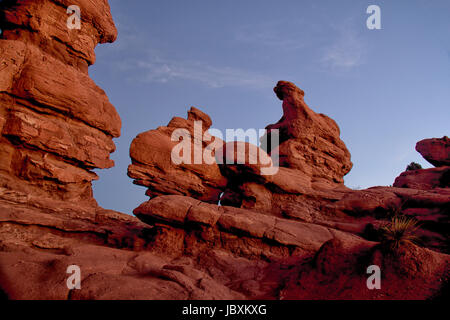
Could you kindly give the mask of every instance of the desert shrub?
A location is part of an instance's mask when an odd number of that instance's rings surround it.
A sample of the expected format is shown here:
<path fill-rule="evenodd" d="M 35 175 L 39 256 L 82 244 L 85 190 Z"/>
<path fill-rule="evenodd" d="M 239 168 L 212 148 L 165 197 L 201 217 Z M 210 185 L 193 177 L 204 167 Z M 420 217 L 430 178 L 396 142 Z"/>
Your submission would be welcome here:
<path fill-rule="evenodd" d="M 394 216 L 391 221 L 381 228 L 381 242 L 383 246 L 389 249 L 394 250 L 398 249 L 400 245 L 410 243 L 417 243 L 418 239 L 416 233 L 419 228 L 417 221 L 411 218 L 403 216 Z"/>
<path fill-rule="evenodd" d="M 412 162 L 407 166 L 406 171 L 410 171 L 422 169 L 422 167 L 419 163 L 413 162 Z"/>

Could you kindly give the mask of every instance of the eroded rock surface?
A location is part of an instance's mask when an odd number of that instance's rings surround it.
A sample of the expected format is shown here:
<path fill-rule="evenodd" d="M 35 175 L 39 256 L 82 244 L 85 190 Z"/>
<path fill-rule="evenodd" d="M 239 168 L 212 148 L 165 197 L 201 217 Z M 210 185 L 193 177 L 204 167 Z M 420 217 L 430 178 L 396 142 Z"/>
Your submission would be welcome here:
<path fill-rule="evenodd" d="M 2 5 L 1 28 L 3 32 L 0 41 L 1 65 L 0 88 L 0 154 L 0 173 L 3 189 L 22 190 L 45 197 L 96 203 L 92 197 L 91 182 L 98 178 L 91 170 L 97 168 L 110 168 L 115 164 L 108 156 L 116 149 L 112 139 L 120 135 L 121 119 L 104 92 L 88 76 L 87 67 L 95 61 L 94 49 L 97 44 L 115 41 L 117 34 L 107 1 L 76 1 L 82 11 L 82 28 L 70 30 L 67 26 L 67 6 L 74 4 L 66 1 L 5 1 Z"/>
<path fill-rule="evenodd" d="M 278 129 L 280 132 L 280 143 L 278 147 L 280 156 L 280 166 L 296 169 L 300 171 L 306 176 L 310 178 L 312 184 L 319 183 L 343 183 L 343 177 L 351 170 L 352 166 L 350 159 L 350 153 L 343 142 L 340 138 L 340 129 L 334 120 L 323 114 L 317 114 L 307 106 L 304 100 L 305 92 L 294 85 L 295 84 L 285 81 L 279 81 L 274 91 L 279 99 L 283 101 L 282 107 L 283 111 L 283 116 L 276 124 L 272 124 L 266 127 L 269 135 L 271 130 Z M 268 153 L 277 146 L 269 146 Z"/>
<path fill-rule="evenodd" d="M 442 138 L 438 139 L 439 138 L 426 139 L 419 141 L 416 145 L 416 150 L 429 162 L 436 167 L 450 166 L 450 140 L 446 135 Z"/>
<path fill-rule="evenodd" d="M 195 108 L 190 108 L 187 119 L 174 117 L 166 127 L 162 127 L 139 134 L 133 141 L 130 150 L 132 162 L 128 169 L 128 175 L 135 180 L 134 183 L 148 187 L 147 196 L 154 196 L 167 194 L 191 196 L 206 202 L 218 203 L 220 195 L 225 187 L 226 179 L 221 173 L 215 159 L 213 149 L 210 153 L 211 164 L 204 163 L 204 154 L 208 144 L 222 145 L 223 141 L 215 137 L 210 136 L 207 131 L 211 126 L 212 122 L 209 116 Z M 175 163 L 172 154 L 172 150 L 184 140 L 190 151 L 185 162 Z M 183 156 L 183 152 L 180 150 L 174 154 Z M 177 130 L 181 131 L 179 135 L 173 132 Z M 185 136 L 181 136 L 184 132 Z"/>
<path fill-rule="evenodd" d="M 269 136 L 272 129 L 279 129 L 281 138 L 279 146 L 263 145 L 271 154 L 276 148 L 280 153 L 280 166 L 275 174 L 263 175 L 261 168 L 267 168 L 266 153 L 261 157 L 259 148 L 246 142 L 228 142 L 218 149 L 215 163 L 202 165 L 218 169 L 227 182 L 219 206 L 215 201 L 203 200 L 197 194 L 179 193 L 170 191 L 165 194 L 149 194 L 152 198 L 134 210 L 134 214 L 143 222 L 154 228 L 153 250 L 170 255 L 195 257 L 201 267 L 210 265 L 210 252 L 221 252 L 231 260 L 236 257 L 253 265 L 256 260 L 259 264 L 253 272 L 259 275 L 250 282 L 236 273 L 233 288 L 251 298 L 300 299 L 336 299 L 340 298 L 379 299 L 423 298 L 436 296 L 448 276 L 448 224 L 450 190 L 444 186 L 438 187 L 433 178 L 428 178 L 429 186 L 405 184 L 401 187 L 376 187 L 365 190 L 350 190 L 343 185 L 342 178 L 351 169 L 350 154 L 339 136 L 339 130 L 334 121 L 309 109 L 303 101 L 304 92 L 291 83 L 281 81 L 274 90 L 283 103 L 284 116 L 278 123 L 267 127 Z M 422 245 L 435 251 L 412 245 L 400 248 L 396 253 L 387 252 L 381 244 L 383 227 L 396 215 L 405 215 L 420 221 L 422 227 L 418 232 Z M 377 262 L 387 271 L 392 282 L 380 291 L 368 290 L 366 284 L 366 267 Z M 156 139 L 145 142 L 138 135 L 131 148 L 133 167 L 136 161 L 136 143 L 141 143 L 140 150 L 150 149 Z M 139 161 L 146 170 L 153 170 L 153 166 L 162 167 L 161 163 L 150 156 Z M 420 292 L 410 292 L 411 285 L 423 288 Z M 434 262 L 433 266 L 421 260 L 426 256 Z M 190 173 L 179 169 L 178 174 L 188 177 Z M 167 159 L 171 151 L 167 147 L 164 151 Z M 414 272 L 407 266 L 418 265 Z M 286 146 L 298 146 L 295 151 Z M 352 283 L 350 288 L 343 283 Z M 207 177 L 202 183 L 209 183 Z M 160 128 L 149 132 L 159 132 Z M 442 172 L 446 168 L 436 168 Z M 166 164 L 169 168 L 175 164 Z"/>

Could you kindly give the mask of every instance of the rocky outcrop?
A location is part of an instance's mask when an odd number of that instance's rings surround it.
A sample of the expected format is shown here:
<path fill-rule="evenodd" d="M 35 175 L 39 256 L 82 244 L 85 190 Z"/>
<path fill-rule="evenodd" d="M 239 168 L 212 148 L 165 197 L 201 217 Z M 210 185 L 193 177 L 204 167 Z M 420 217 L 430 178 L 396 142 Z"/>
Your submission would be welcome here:
<path fill-rule="evenodd" d="M 279 99 L 283 101 L 283 116 L 276 124 L 272 124 L 266 127 L 269 136 L 272 130 L 278 129 L 280 133 L 279 146 L 271 146 L 265 148 L 270 153 L 274 148 L 278 147 L 280 158 L 280 166 L 299 170 L 305 176 L 310 178 L 312 184 L 333 183 L 343 183 L 343 177 L 351 170 L 352 166 L 350 159 L 350 154 L 340 137 L 340 129 L 334 120 L 323 114 L 317 114 L 307 106 L 304 100 L 304 91 L 298 88 L 292 83 L 285 81 L 279 81 L 274 91 Z"/>
<path fill-rule="evenodd" d="M 426 139 L 419 141 L 416 145 L 416 151 L 420 153 L 425 159 L 435 167 L 450 166 L 450 140 L 447 136 L 443 136 L 445 137 L 439 139 L 437 138 L 430 139 Z"/>
<path fill-rule="evenodd" d="M 253 279 L 234 272 L 230 287 L 252 298 L 305 299 L 358 298 L 362 299 L 413 298 L 433 297 L 439 290 L 439 284 L 447 278 L 449 255 L 413 246 L 411 252 L 398 253 L 401 259 L 383 250 L 379 243 L 382 239 L 382 227 L 386 225 L 391 217 L 401 213 L 422 222 L 422 229 L 418 232 L 423 246 L 448 253 L 448 235 L 442 231 L 448 224 L 449 190 L 421 190 L 406 188 L 378 187 L 365 190 L 350 190 L 343 185 L 342 178 L 351 169 L 350 154 L 339 137 L 339 130 L 334 121 L 309 109 L 303 101 L 303 92 L 290 82 L 279 82 L 274 92 L 283 100 L 284 116 L 278 123 L 267 127 L 268 144 L 261 146 L 271 154 L 280 152 L 279 168 L 272 174 L 262 174 L 262 170 L 274 166 L 275 160 L 267 161 L 269 155 L 250 143 L 237 141 L 217 144 L 215 162 L 199 164 L 204 171 L 218 169 L 225 182 L 216 191 L 224 190 L 219 204 L 206 193 L 202 195 L 189 191 L 188 184 L 179 182 L 190 177 L 192 168 L 167 162 L 175 145 L 168 137 L 177 129 L 171 128 L 162 138 L 156 134 L 168 128 L 163 127 L 141 134 L 134 140 L 130 150 L 133 162 L 128 173 L 140 184 L 148 186 L 151 199 L 134 210 L 134 214 L 142 221 L 152 227 L 151 248 L 157 252 L 174 257 L 185 256 L 194 257 L 201 269 L 210 274 L 221 264 L 216 260 L 218 252 L 230 262 L 222 268 L 219 278 L 235 269 L 235 258 L 243 262 L 246 270 L 252 270 Z M 378 261 L 387 271 L 392 283 L 377 292 L 368 290 L 366 284 L 367 275 L 364 269 Z M 402 289 L 406 277 L 413 283 L 428 289 L 414 294 Z M 192 137 L 192 118 L 187 120 L 178 120 L 179 128 L 188 128 Z M 417 265 L 419 260 L 422 265 L 414 276 L 408 276 L 408 265 Z M 271 136 L 277 128 L 280 134 L 279 145 L 271 145 Z M 211 176 L 195 175 L 201 179 L 195 185 L 210 184 Z M 420 259 L 427 255 L 437 264 L 430 266 Z M 166 187 L 173 181 L 178 181 L 179 190 Z M 344 289 L 342 282 L 352 283 L 351 289 Z M 158 150 L 158 157 L 149 154 L 149 149 Z M 206 128 L 210 127 L 210 119 L 203 114 L 200 119 L 208 119 Z M 152 176 L 154 171 L 160 174 L 155 181 Z M 161 149 L 159 141 L 164 141 L 165 147 Z M 208 144 L 202 144 L 202 150 L 206 150 Z M 137 175 L 138 169 L 147 174 Z M 427 279 L 430 269 L 433 276 Z M 142 135 L 152 137 L 143 140 Z"/>
<path fill-rule="evenodd" d="M 392 216 L 403 215 L 410 217 L 420 222 L 420 230 L 421 242 L 428 247 L 446 253 L 450 252 L 449 234 L 450 192 L 450 166 L 439 166 L 441 167 L 426 169 L 408 170 L 400 174 L 395 180 L 392 188 L 383 187 L 371 188 L 357 192 L 351 192 L 335 203 L 335 208 L 342 212 L 355 216 L 371 216 L 379 219 Z M 431 145 L 436 141 L 445 141 L 445 137 L 441 139 L 428 139 L 418 142 L 416 149 L 421 150 L 429 150 L 427 154 L 429 158 L 441 159 L 442 164 L 449 158 L 443 158 L 442 148 L 438 148 L 433 152 L 431 147 L 427 149 L 423 146 Z M 380 224 L 374 220 L 366 231 L 372 234 L 371 238 L 376 239 L 373 234 L 372 229 Z"/>
<path fill-rule="evenodd" d="M 0 198 L 0 288 L 9 299 L 54 299 L 58 300 L 75 299 L 243 299 L 243 295 L 229 288 L 196 267 L 194 261 L 187 257 L 174 258 L 167 255 L 162 256 L 151 252 L 154 230 L 131 216 L 103 209 L 56 201 L 50 207 L 48 200 L 40 202 L 38 198 L 28 202 L 25 193 L 22 204 Z M 72 265 L 80 267 L 82 279 L 81 290 L 71 290 L 66 286 L 67 268 Z"/>
<path fill-rule="evenodd" d="M 164 244 L 163 249 L 171 248 L 171 253 L 181 255 L 187 253 L 194 255 L 212 248 L 223 249 L 247 258 L 260 259 L 274 259 L 287 258 L 294 254 L 312 253 L 318 250 L 322 244 L 340 234 L 340 231 L 334 231 L 319 225 L 287 220 L 237 208 L 207 204 L 189 197 L 173 196 L 160 196 L 143 204 L 134 210 L 134 214 L 143 221 L 160 229 L 165 239 L 170 240 L 170 244 Z"/>
<path fill-rule="evenodd" d="M 0 91 L 0 146 L 0 163 L 1 187 L 10 190 L 20 190 L 45 197 L 96 203 L 92 198 L 91 181 L 98 178 L 92 169 L 113 167 L 114 163 L 108 156 L 116 149 L 112 139 L 120 135 L 121 120 L 105 94 L 88 76 L 87 67 L 95 62 L 94 48 L 97 44 L 114 41 L 117 35 L 107 1 L 99 1 L 95 5 L 90 1 L 77 1 L 82 13 L 82 29 L 68 29 L 66 8 L 70 5 L 67 1 L 7 1 L 1 4 L 3 18 L 0 26 L 3 32 L 0 41 L 1 62 Z"/>
<path fill-rule="evenodd" d="M 210 163 L 204 163 L 204 154 L 208 152 L 207 147 L 211 144 L 224 145 L 221 140 L 210 135 L 207 131 L 212 125 L 210 117 L 196 108 L 191 108 L 186 119 L 174 117 L 166 127 L 162 127 L 139 134 L 133 141 L 130 148 L 130 155 L 132 162 L 128 169 L 128 175 L 134 179 L 134 183 L 140 185 L 148 187 L 147 195 L 151 197 L 166 194 L 190 196 L 203 201 L 214 203 L 218 203 L 220 195 L 226 184 L 226 179 L 222 175 L 216 162 L 213 150 L 210 151 Z M 180 141 L 186 145 L 184 152 L 189 150 L 188 154 L 183 155 L 183 149 L 172 153 L 176 146 L 180 145 Z M 176 161 L 173 156 L 180 156 Z"/>
<path fill-rule="evenodd" d="M 322 217 L 327 204 L 339 199 L 347 189 L 343 183 L 343 176 L 349 172 L 352 166 L 350 159 L 350 154 L 345 145 L 339 137 L 340 131 L 336 123 L 325 115 L 316 113 L 308 107 L 304 101 L 304 92 L 292 83 L 280 80 L 274 90 L 275 94 L 282 100 L 283 116 L 278 123 L 266 127 L 267 132 L 265 136 L 261 138 L 261 147 L 270 154 L 277 153 L 279 158 L 279 163 L 271 163 L 280 167 L 272 174 L 261 174 L 260 165 L 256 166 L 248 163 L 228 165 L 226 161 L 220 167 L 222 172 L 228 179 L 227 187 L 223 195 L 221 204 L 256 210 L 278 216 L 286 216 L 308 222 Z M 272 135 L 278 130 L 278 145 L 272 145 Z"/>
<path fill-rule="evenodd" d="M 421 190 L 425 190 L 437 188 L 446 188 L 450 187 L 450 166 L 443 166 L 443 167 L 424 169 L 406 171 L 400 174 L 395 180 L 393 186 L 401 188 L 411 188 Z"/>
<path fill-rule="evenodd" d="M 149 252 L 153 244 L 155 229 L 130 216 L 98 207 L 92 196 L 91 181 L 98 178 L 92 169 L 112 167 L 115 163 L 108 157 L 115 148 L 112 138 L 120 136 L 121 121 L 114 107 L 110 104 L 106 95 L 88 76 L 88 66 L 95 62 L 94 48 L 97 44 L 114 41 L 117 35 L 107 1 L 5 1 L 1 2 L 0 78 L 0 294 L 10 299 L 243 299 L 243 295 L 225 286 L 197 268 L 192 259 L 162 257 Z M 71 265 L 79 265 L 83 278 L 82 290 L 71 290 L 66 286 L 67 268 Z M 67 6 L 77 4 L 81 9 L 82 29 L 67 29 Z M 196 120 L 200 114 L 193 110 L 189 116 Z"/>
<path fill-rule="evenodd" d="M 394 187 L 419 189 L 420 190 L 427 190 L 437 188 L 446 188 L 450 187 L 450 139 L 446 136 L 440 139 L 435 138 L 431 139 L 427 139 L 420 141 L 416 144 L 416 149 L 425 159 L 437 168 L 411 170 L 407 170 L 397 177 L 394 183 Z"/>

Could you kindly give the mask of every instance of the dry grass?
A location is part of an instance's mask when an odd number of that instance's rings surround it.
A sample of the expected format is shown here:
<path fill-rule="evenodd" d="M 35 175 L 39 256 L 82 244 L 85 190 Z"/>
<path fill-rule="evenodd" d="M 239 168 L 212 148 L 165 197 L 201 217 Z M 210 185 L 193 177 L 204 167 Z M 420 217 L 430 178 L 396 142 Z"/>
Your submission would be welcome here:
<path fill-rule="evenodd" d="M 400 245 L 410 243 L 417 243 L 418 239 L 419 239 L 416 233 L 419 228 L 418 222 L 416 220 L 403 216 L 396 216 L 392 218 L 391 222 L 381 228 L 382 234 L 382 244 L 392 250 L 398 249 Z"/>

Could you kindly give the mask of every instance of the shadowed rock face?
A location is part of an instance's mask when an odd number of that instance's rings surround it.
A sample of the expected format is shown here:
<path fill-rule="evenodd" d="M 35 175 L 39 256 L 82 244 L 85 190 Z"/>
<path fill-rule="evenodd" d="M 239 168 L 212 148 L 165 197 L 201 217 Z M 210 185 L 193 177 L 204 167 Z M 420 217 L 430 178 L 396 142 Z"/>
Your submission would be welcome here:
<path fill-rule="evenodd" d="M 174 117 L 167 126 L 139 134 L 130 147 L 131 164 L 127 173 L 140 185 L 147 187 L 150 199 L 133 210 L 137 218 L 98 207 L 92 196 L 91 181 L 98 177 L 90 170 L 114 166 L 108 155 L 115 150 L 112 139 L 120 135 L 120 118 L 102 90 L 88 77 L 87 69 L 95 60 L 94 49 L 97 43 L 112 42 L 117 35 L 106 0 L 41 1 L 2 1 L 1 27 L 4 31 L 0 45 L 0 293 L 11 299 L 403 299 L 425 299 L 437 296 L 448 279 L 449 270 L 448 221 L 450 191 L 447 185 L 435 185 L 435 175 L 449 167 L 442 167 L 409 175 L 401 187 L 377 187 L 358 191 L 345 188 L 342 178 L 351 169 L 350 154 L 339 136 L 339 128 L 333 120 L 310 109 L 303 100 L 304 92 L 291 83 L 280 80 L 274 92 L 283 102 L 283 119 L 267 128 L 269 136 L 274 128 L 281 132 L 279 146 L 262 146 L 272 154 L 276 147 L 281 156 L 279 171 L 273 175 L 262 175 L 260 169 L 268 165 L 261 162 L 251 163 L 248 158 L 241 164 L 218 164 L 216 160 L 240 157 L 236 144 L 260 153 L 258 148 L 245 143 L 225 142 L 208 135 L 212 122 L 209 116 L 194 107 L 189 110 L 187 119 Z M 400 247 L 397 252 L 387 252 L 380 244 L 380 229 L 394 213 L 407 215 L 422 222 L 420 235 L 423 248 L 409 243 Z M 176 129 L 183 129 L 192 139 L 188 144 L 204 153 L 211 141 L 218 153 L 210 152 L 210 162 L 190 165 L 172 163 L 171 152 L 177 143 L 170 138 Z M 66 6 L 78 4 L 82 12 L 82 30 L 66 29 Z M 366 268 L 374 264 L 381 266 L 383 277 L 382 290 L 368 290 Z M 69 290 L 66 285 L 69 265 L 80 265 L 82 275 L 81 290 Z M 431 158 L 448 163 L 433 151 Z M 448 175 L 442 174 L 440 181 L 447 181 Z M 201 131 L 195 130 L 197 123 L 202 123 Z M 410 178 L 426 174 L 426 179 Z"/>

